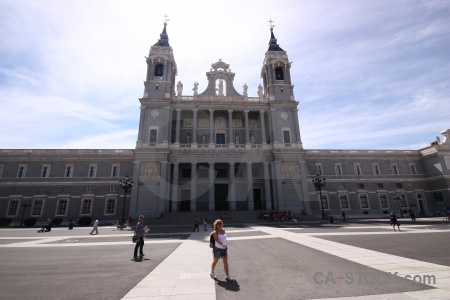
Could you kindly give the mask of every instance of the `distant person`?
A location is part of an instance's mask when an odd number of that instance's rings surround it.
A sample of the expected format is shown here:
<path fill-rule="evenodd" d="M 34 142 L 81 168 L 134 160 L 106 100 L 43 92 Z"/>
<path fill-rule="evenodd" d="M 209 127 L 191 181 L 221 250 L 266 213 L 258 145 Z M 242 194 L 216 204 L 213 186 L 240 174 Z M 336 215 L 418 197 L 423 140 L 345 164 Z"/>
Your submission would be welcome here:
<path fill-rule="evenodd" d="M 71 230 L 73 229 L 74 225 L 73 219 L 70 219 L 68 226 L 68 229 Z"/>
<path fill-rule="evenodd" d="M 147 231 L 150 230 L 147 226 L 144 226 L 144 216 L 140 214 L 139 219 L 139 220 L 136 226 L 135 232 L 139 239 L 135 246 L 134 251 L 134 259 L 145 256 L 143 252 L 144 242 L 144 236 Z M 137 254 L 138 248 L 140 253 L 139 257 Z"/>
<path fill-rule="evenodd" d="M 204 227 L 204 231 L 207 231 L 207 220 L 204 216 L 203 223 Z"/>
<path fill-rule="evenodd" d="M 409 214 L 410 214 L 411 221 L 414 222 L 416 221 L 415 212 L 412 210 L 411 209 Z"/>
<path fill-rule="evenodd" d="M 401 231 L 400 229 L 400 225 L 398 221 L 395 213 L 391 213 L 390 222 L 391 222 L 391 226 L 393 226 L 394 231 L 396 231 L 395 226 L 397 226 L 398 230 Z"/>
<path fill-rule="evenodd" d="M 342 220 L 345 224 L 346 222 L 346 215 L 345 211 L 342 211 Z"/>
<path fill-rule="evenodd" d="M 95 230 L 96 234 L 98 234 L 98 227 L 99 223 L 98 219 L 96 219 L 93 224 L 93 228 L 91 232 L 90 231 L 91 236 Z"/>
<path fill-rule="evenodd" d="M 219 219 L 214 222 L 214 232 L 213 234 L 215 242 L 213 250 L 213 261 L 211 267 L 211 272 L 210 274 L 211 278 L 215 279 L 217 278 L 214 271 L 217 263 L 220 258 L 222 258 L 224 266 L 224 270 L 226 274 L 226 282 L 233 282 L 234 280 L 229 274 L 228 259 L 228 255 L 227 251 L 228 249 L 226 232 L 223 229 L 223 221 Z"/>
<path fill-rule="evenodd" d="M 194 222 L 194 231 L 193 229 L 194 233 L 196 230 L 198 233 L 199 229 L 199 222 L 200 222 L 198 217 L 196 216 L 195 215 Z"/>

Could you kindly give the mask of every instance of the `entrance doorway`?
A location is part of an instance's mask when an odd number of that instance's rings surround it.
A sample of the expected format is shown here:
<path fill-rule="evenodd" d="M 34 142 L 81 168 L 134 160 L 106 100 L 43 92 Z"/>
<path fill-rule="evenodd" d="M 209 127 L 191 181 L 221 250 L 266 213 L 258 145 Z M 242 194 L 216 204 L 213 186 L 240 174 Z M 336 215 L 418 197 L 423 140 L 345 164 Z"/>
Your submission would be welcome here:
<path fill-rule="evenodd" d="M 260 189 L 253 189 L 254 208 L 254 210 L 263 210 L 262 194 L 262 190 Z"/>
<path fill-rule="evenodd" d="M 190 190 L 186 189 L 182 189 L 184 190 L 181 190 L 180 201 L 180 211 L 183 212 L 189 212 L 190 210 Z"/>
<path fill-rule="evenodd" d="M 228 203 L 227 199 L 228 193 L 228 184 L 215 184 L 215 210 L 218 211 L 228 211 Z"/>

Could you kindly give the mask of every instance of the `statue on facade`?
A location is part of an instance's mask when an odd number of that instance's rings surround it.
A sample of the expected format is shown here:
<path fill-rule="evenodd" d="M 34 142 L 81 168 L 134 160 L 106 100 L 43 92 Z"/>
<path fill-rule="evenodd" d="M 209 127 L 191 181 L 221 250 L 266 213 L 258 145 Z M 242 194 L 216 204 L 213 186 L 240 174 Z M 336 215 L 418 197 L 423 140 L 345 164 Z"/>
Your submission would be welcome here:
<path fill-rule="evenodd" d="M 186 136 L 186 144 L 190 144 L 191 142 L 191 137 L 190 133 L 187 133 Z"/>
<path fill-rule="evenodd" d="M 223 79 L 219 79 L 218 90 L 218 96 L 224 96 L 223 89 Z"/>
<path fill-rule="evenodd" d="M 177 95 L 180 96 L 182 95 L 183 85 L 180 80 L 177 85 Z"/>
<path fill-rule="evenodd" d="M 206 136 L 204 132 L 201 137 L 201 142 L 202 144 L 206 144 Z"/>
<path fill-rule="evenodd" d="M 197 81 L 196 83 L 195 81 L 194 86 L 192 90 L 194 91 L 194 95 L 198 95 L 198 87 L 199 83 Z"/>
<path fill-rule="evenodd" d="M 251 144 L 255 144 L 255 137 L 253 133 L 251 133 L 250 136 L 250 140 Z"/>
<path fill-rule="evenodd" d="M 245 83 L 244 85 L 243 88 L 243 94 L 246 98 L 248 95 L 248 91 L 247 93 L 248 89 L 248 87 Z"/>
<path fill-rule="evenodd" d="M 263 86 L 262 88 L 261 84 L 259 84 L 258 89 L 258 97 L 261 98 L 263 97 Z"/>
<path fill-rule="evenodd" d="M 235 144 L 240 144 L 240 138 L 238 133 L 236 133 L 234 138 Z"/>

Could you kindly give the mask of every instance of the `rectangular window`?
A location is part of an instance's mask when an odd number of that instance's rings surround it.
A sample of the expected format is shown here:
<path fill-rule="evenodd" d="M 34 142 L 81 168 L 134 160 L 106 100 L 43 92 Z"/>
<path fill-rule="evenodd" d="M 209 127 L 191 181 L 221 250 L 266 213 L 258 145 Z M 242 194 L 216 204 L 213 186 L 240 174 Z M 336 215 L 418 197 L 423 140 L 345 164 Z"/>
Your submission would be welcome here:
<path fill-rule="evenodd" d="M 400 205 L 402 207 L 408 207 L 406 196 L 405 194 L 401 194 Z"/>
<path fill-rule="evenodd" d="M 110 192 L 117 192 L 117 187 L 110 187 Z"/>
<path fill-rule="evenodd" d="M 217 171 L 217 178 L 227 178 L 228 173 L 228 169 L 219 169 L 215 170 Z"/>
<path fill-rule="evenodd" d="M 367 194 L 362 194 L 360 195 L 359 196 L 360 204 L 362 209 L 368 209 L 369 207 L 368 199 L 367 198 Z"/>
<path fill-rule="evenodd" d="M 157 141 L 157 129 L 150 129 L 150 137 L 149 142 L 152 143 L 156 143 Z"/>
<path fill-rule="evenodd" d="M 68 178 L 73 176 L 73 172 L 74 166 L 72 165 L 66 165 L 65 174 L 64 172 L 64 177 L 67 177 Z"/>
<path fill-rule="evenodd" d="M 244 168 L 242 167 L 238 167 L 240 168 L 235 168 L 235 177 L 238 178 L 244 178 Z"/>
<path fill-rule="evenodd" d="M 288 130 L 283 130 L 283 136 L 285 145 L 286 144 L 290 144 L 291 142 L 290 135 L 290 131 Z"/>
<path fill-rule="evenodd" d="M 89 215 L 91 211 L 91 207 L 92 201 L 91 199 L 83 199 L 82 203 L 82 207 L 81 214 L 84 215 Z"/>
<path fill-rule="evenodd" d="M 343 175 L 342 171 L 342 167 L 341 164 L 335 164 L 335 171 L 336 175 L 339 175 L 337 176 Z"/>
<path fill-rule="evenodd" d="M 360 189 L 364 189 L 364 185 L 365 184 L 361 183 L 359 184 L 358 185 L 359 190 Z"/>
<path fill-rule="evenodd" d="M 92 193 L 93 191 L 93 187 L 86 187 L 86 192 L 88 193 Z"/>
<path fill-rule="evenodd" d="M 341 209 L 349 209 L 349 207 L 348 196 L 346 195 L 340 195 L 339 197 Z"/>
<path fill-rule="evenodd" d="M 442 192 L 435 192 L 433 193 L 435 202 L 443 202 L 443 197 Z"/>
<path fill-rule="evenodd" d="M 380 171 L 379 166 L 378 164 L 373 164 L 373 169 L 374 175 L 380 175 Z"/>
<path fill-rule="evenodd" d="M 402 188 L 402 183 L 396 183 L 396 187 L 398 188 Z"/>
<path fill-rule="evenodd" d="M 322 164 L 316 164 L 316 175 L 321 175 L 322 177 L 323 173 Z"/>
<path fill-rule="evenodd" d="M 217 133 L 216 136 L 216 144 L 225 144 L 225 134 L 223 133 Z"/>
<path fill-rule="evenodd" d="M 0 165 L 0 179 L 2 177 L 2 173 L 4 168 L 4 165 Z"/>
<path fill-rule="evenodd" d="M 32 215 L 36 216 L 40 216 L 42 212 L 43 202 L 43 200 L 41 199 L 35 199 L 33 203 L 32 211 Z"/>
<path fill-rule="evenodd" d="M 389 208 L 389 207 L 386 194 L 382 194 L 380 195 L 379 196 L 380 204 L 381 208 Z"/>
<path fill-rule="evenodd" d="M 68 200 L 66 199 L 59 199 L 57 205 L 57 211 L 56 215 L 66 215 L 67 208 L 68 202 Z"/>
<path fill-rule="evenodd" d="M 15 216 L 17 213 L 18 212 L 19 200 L 10 200 L 8 210 L 8 216 Z"/>
<path fill-rule="evenodd" d="M 412 175 L 416 175 L 417 174 L 415 165 L 414 164 L 410 164 L 409 166 L 410 172 Z"/>
<path fill-rule="evenodd" d="M 96 177 L 96 175 L 97 165 L 90 165 L 89 168 L 88 177 L 92 177 L 90 178 Z"/>
<path fill-rule="evenodd" d="M 49 177 L 50 169 L 50 165 L 49 165 L 45 164 L 47 165 L 42 165 L 41 173 L 41 177 L 43 178 L 47 178 Z"/>
<path fill-rule="evenodd" d="M 119 177 L 119 165 L 112 165 L 111 176 L 112 177 Z"/>
<path fill-rule="evenodd" d="M 396 175 L 400 174 L 399 173 L 397 165 L 391 165 L 392 173 L 392 174 Z"/>
<path fill-rule="evenodd" d="M 326 195 L 322 195 L 322 199 L 321 200 L 323 209 L 326 210 L 328 210 L 329 209 L 328 198 Z"/>
<path fill-rule="evenodd" d="M 384 187 L 383 183 L 378 183 L 377 185 L 379 189 L 383 189 Z"/>
<path fill-rule="evenodd" d="M 107 199 L 106 208 L 106 214 L 114 214 L 115 212 L 116 200 L 113 198 L 109 198 Z"/>
<path fill-rule="evenodd" d="M 185 168 L 181 169 L 181 177 L 184 179 L 190 179 L 191 177 L 191 169 L 183 169 Z"/>
<path fill-rule="evenodd" d="M 354 168 L 355 175 L 362 175 L 361 168 L 360 164 L 356 164 L 355 163 Z"/>
<path fill-rule="evenodd" d="M 19 165 L 17 175 L 18 178 L 24 178 L 26 173 L 26 169 L 27 165 Z"/>

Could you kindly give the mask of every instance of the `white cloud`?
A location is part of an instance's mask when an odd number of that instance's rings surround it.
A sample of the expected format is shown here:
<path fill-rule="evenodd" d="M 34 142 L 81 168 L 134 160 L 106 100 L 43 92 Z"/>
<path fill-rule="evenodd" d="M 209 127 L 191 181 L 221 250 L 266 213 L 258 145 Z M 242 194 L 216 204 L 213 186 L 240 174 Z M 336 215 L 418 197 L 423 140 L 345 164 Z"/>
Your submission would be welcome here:
<path fill-rule="evenodd" d="M 239 93 L 246 82 L 250 96 L 256 96 L 262 63 L 270 37 L 267 20 L 275 20 L 275 36 L 293 63 L 291 71 L 299 108 L 299 120 L 304 148 L 347 149 L 416 149 L 429 144 L 441 130 L 449 128 L 450 78 L 450 26 L 448 1 L 357 1 L 353 0 L 333 1 L 234 1 L 103 1 L 0 1 L 0 102 L 2 106 L 0 117 L 1 148 L 135 148 L 139 119 L 139 99 L 142 95 L 146 69 L 145 59 L 151 45 L 156 43 L 163 28 L 163 15 L 167 13 L 170 19 L 167 29 L 178 67 L 178 79 L 184 83 L 184 94 L 192 94 L 192 84 L 198 80 L 201 93 L 206 87 L 206 72 L 220 57 L 236 73 L 234 85 Z"/>

